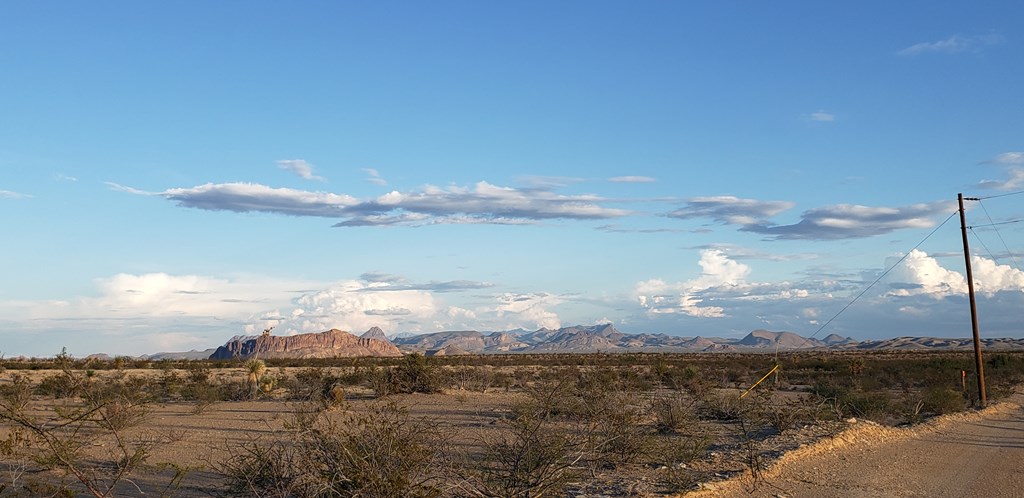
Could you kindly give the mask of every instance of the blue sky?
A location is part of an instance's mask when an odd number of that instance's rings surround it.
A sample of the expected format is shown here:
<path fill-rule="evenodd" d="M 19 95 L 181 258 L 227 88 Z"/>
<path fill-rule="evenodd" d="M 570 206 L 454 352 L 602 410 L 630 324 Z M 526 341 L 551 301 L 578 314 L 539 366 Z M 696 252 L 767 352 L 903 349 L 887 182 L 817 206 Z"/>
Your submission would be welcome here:
<path fill-rule="evenodd" d="M 622 331 L 736 337 L 759 327 L 811 335 L 900 257 L 909 257 L 824 330 L 861 339 L 910 335 L 969 336 L 961 237 L 954 213 L 957 192 L 985 198 L 969 206 L 983 336 L 1022 336 L 1017 317 L 1024 302 L 1024 274 L 1019 269 L 1022 224 L 1011 223 L 1024 217 L 1023 99 L 1024 7 L 1018 2 L 587 2 L 174 2 L 25 2 L 0 5 L 0 221 L 6 226 L 0 292 L 0 353 L 8 356 L 93 353 L 132 354 L 211 347 L 271 325 L 280 334 L 380 326 L 389 333 L 464 329 L 493 330 L 612 322 Z"/>

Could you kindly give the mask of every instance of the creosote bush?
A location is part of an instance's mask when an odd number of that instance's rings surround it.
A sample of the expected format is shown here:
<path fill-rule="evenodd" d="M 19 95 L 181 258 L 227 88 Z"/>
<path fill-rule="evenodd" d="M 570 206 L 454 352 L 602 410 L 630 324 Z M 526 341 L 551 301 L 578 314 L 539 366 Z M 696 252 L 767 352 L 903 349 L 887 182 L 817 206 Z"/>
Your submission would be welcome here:
<path fill-rule="evenodd" d="M 366 414 L 347 413 L 339 420 L 326 417 L 320 412 L 298 412 L 289 425 L 287 438 L 275 438 L 268 441 L 254 440 L 237 450 L 218 469 L 225 477 L 225 492 L 232 496 L 286 497 L 304 498 L 327 497 L 433 497 L 441 494 L 445 466 L 436 424 L 411 418 L 406 409 L 390 401 L 375 403 Z"/>

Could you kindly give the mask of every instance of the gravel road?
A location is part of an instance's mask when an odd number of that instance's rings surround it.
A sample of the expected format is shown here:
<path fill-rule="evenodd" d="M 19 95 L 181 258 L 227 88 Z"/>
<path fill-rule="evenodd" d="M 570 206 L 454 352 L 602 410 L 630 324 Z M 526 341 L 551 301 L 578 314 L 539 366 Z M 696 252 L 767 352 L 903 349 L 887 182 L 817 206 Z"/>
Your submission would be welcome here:
<path fill-rule="evenodd" d="M 908 429 L 885 428 L 868 422 L 858 422 L 835 438 L 822 441 L 787 454 L 769 469 L 752 493 L 750 476 L 714 485 L 708 489 L 689 494 L 686 498 L 751 497 L 788 498 L 935 497 L 1024 497 L 1024 395 L 1019 393 L 1007 401 L 994 405 L 983 411 L 942 417 L 923 425 Z"/>

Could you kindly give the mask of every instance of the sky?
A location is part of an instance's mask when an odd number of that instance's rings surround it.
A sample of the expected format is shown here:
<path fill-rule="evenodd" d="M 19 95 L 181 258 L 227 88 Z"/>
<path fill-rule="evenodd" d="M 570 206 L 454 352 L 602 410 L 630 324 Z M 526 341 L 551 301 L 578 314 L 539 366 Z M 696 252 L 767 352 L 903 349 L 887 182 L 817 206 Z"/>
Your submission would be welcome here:
<path fill-rule="evenodd" d="M 968 2 L 670 1 L 414 2 L 55 2 L 42 0 L 0 4 L 0 222 L 5 227 L 0 259 L 0 355 L 134 354 L 205 349 L 272 326 L 276 335 L 380 327 L 388 334 L 462 330 L 486 331 L 610 323 L 623 332 L 738 338 L 755 329 L 870 339 L 904 336 L 970 337 L 971 330 L 957 194 L 981 198 L 966 205 L 982 337 L 1023 337 L 1024 275 L 1019 265 L 1024 237 L 1024 103 L 1024 4 L 1016 1 Z"/>

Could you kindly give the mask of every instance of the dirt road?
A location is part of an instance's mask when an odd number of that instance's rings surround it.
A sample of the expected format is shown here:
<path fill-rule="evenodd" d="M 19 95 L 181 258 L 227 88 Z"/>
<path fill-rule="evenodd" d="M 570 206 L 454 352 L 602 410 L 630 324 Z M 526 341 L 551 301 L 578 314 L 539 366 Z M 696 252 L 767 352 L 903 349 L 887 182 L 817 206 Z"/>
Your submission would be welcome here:
<path fill-rule="evenodd" d="M 801 498 L 860 497 L 1024 497 L 1024 395 L 1018 394 L 1009 400 L 979 412 L 944 417 L 912 429 L 892 429 L 861 422 L 834 439 L 820 442 L 788 454 L 766 471 L 762 481 L 752 494 L 750 476 L 717 485 L 712 489 L 691 493 L 687 497 L 711 498 L 736 496 Z"/>

